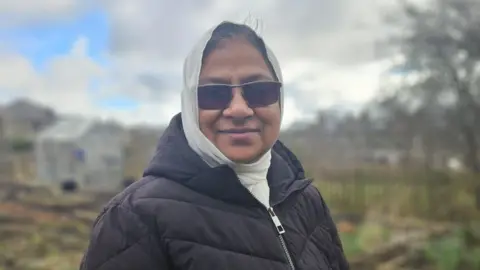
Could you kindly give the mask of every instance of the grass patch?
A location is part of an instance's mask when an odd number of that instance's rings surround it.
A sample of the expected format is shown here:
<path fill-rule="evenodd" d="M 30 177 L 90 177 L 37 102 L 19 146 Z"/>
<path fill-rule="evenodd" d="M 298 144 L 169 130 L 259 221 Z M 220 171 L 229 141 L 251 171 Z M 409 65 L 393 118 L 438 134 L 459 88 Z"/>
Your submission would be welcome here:
<path fill-rule="evenodd" d="M 425 254 L 428 260 L 432 262 L 438 270 L 472 269 L 480 269 L 480 246 L 474 247 L 466 247 L 461 228 L 458 231 L 446 237 L 429 242 L 425 249 Z"/>
<path fill-rule="evenodd" d="M 339 233 L 343 246 L 347 258 L 351 258 L 361 254 L 365 252 L 370 251 L 383 244 L 389 241 L 390 237 L 390 231 L 385 227 L 375 223 L 371 222 L 367 222 L 357 227 L 355 231 L 349 232 L 341 232 Z"/>
<path fill-rule="evenodd" d="M 362 253 L 362 250 L 360 246 L 357 241 L 358 237 L 357 233 L 353 232 L 349 232 L 347 233 L 340 233 L 340 237 L 342 242 L 345 254 L 347 258 L 351 258 L 357 255 Z"/>
<path fill-rule="evenodd" d="M 328 205 L 334 212 L 362 215 L 371 210 L 388 215 L 425 219 L 435 221 L 453 221 L 462 223 L 480 219 L 480 210 L 477 206 L 480 200 L 475 192 L 480 186 L 480 175 L 460 174 L 437 172 L 425 172 L 386 170 L 355 170 L 351 171 L 328 172 L 312 174 L 316 180 L 315 184 L 319 189 Z"/>

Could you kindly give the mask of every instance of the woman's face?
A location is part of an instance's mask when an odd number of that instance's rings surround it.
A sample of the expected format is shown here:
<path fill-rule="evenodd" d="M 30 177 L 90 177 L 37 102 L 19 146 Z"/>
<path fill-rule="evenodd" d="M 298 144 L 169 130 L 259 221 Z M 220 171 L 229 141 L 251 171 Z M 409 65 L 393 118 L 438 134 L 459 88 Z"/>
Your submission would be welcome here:
<path fill-rule="evenodd" d="M 267 151 L 274 143 L 279 135 L 281 119 L 279 101 L 269 105 L 251 108 L 245 99 L 240 86 L 224 90 L 232 92 L 232 97 L 229 105 L 224 109 L 199 109 L 199 123 L 202 133 L 229 159 L 238 163 L 248 163 L 253 162 Z M 231 84 L 235 85 L 259 81 L 274 81 L 274 78 L 260 52 L 246 40 L 242 38 L 233 38 L 222 41 L 204 60 L 199 79 L 199 85 L 216 84 Z"/>

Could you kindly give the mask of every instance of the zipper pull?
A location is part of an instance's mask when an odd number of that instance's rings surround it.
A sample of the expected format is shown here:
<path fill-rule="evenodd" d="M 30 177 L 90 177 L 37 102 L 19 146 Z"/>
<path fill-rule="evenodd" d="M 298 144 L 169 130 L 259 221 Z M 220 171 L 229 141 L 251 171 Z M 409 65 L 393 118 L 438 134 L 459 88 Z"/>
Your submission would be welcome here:
<path fill-rule="evenodd" d="M 283 226 L 280 221 L 278 217 L 275 213 L 272 207 L 270 207 L 269 209 L 268 207 L 268 212 L 276 228 L 279 235 L 281 235 L 285 233 L 284 227 Z"/>

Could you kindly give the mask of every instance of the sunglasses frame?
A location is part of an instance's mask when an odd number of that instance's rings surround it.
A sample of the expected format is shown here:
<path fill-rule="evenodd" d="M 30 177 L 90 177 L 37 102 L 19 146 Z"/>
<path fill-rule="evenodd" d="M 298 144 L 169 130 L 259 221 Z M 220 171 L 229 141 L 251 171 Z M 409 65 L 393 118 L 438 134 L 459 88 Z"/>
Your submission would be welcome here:
<path fill-rule="evenodd" d="M 197 95 L 198 97 L 198 93 L 202 90 L 200 89 L 204 87 L 216 86 L 227 87 L 231 90 L 234 88 L 241 88 L 241 92 L 243 97 L 249 106 L 250 106 L 250 104 L 244 94 L 244 87 L 246 86 L 253 85 L 261 83 L 269 83 L 274 84 L 279 87 L 278 90 L 278 96 L 277 101 L 280 101 L 281 89 L 283 87 L 282 83 L 278 81 L 268 80 L 262 80 L 260 81 L 256 81 L 248 82 L 240 84 L 226 84 L 216 83 L 199 85 L 197 88 Z M 218 110 L 222 110 L 228 107 L 231 102 L 233 98 L 233 94 L 231 94 L 231 101 L 220 108 L 216 109 Z M 260 106 L 253 106 L 252 108 L 262 107 L 267 106 L 272 104 L 266 104 L 268 105 Z"/>

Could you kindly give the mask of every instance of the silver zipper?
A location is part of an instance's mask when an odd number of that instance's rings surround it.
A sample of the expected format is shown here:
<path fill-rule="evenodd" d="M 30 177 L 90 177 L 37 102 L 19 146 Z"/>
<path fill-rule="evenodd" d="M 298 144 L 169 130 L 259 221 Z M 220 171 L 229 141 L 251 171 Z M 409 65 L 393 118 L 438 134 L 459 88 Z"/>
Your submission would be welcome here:
<path fill-rule="evenodd" d="M 278 233 L 278 237 L 285 254 L 291 270 L 295 270 L 295 265 L 294 267 L 293 261 L 287 248 L 283 235 L 285 232 L 285 230 L 278 217 L 275 213 L 272 207 L 271 207 L 267 209 L 270 216 L 276 228 Z"/>

